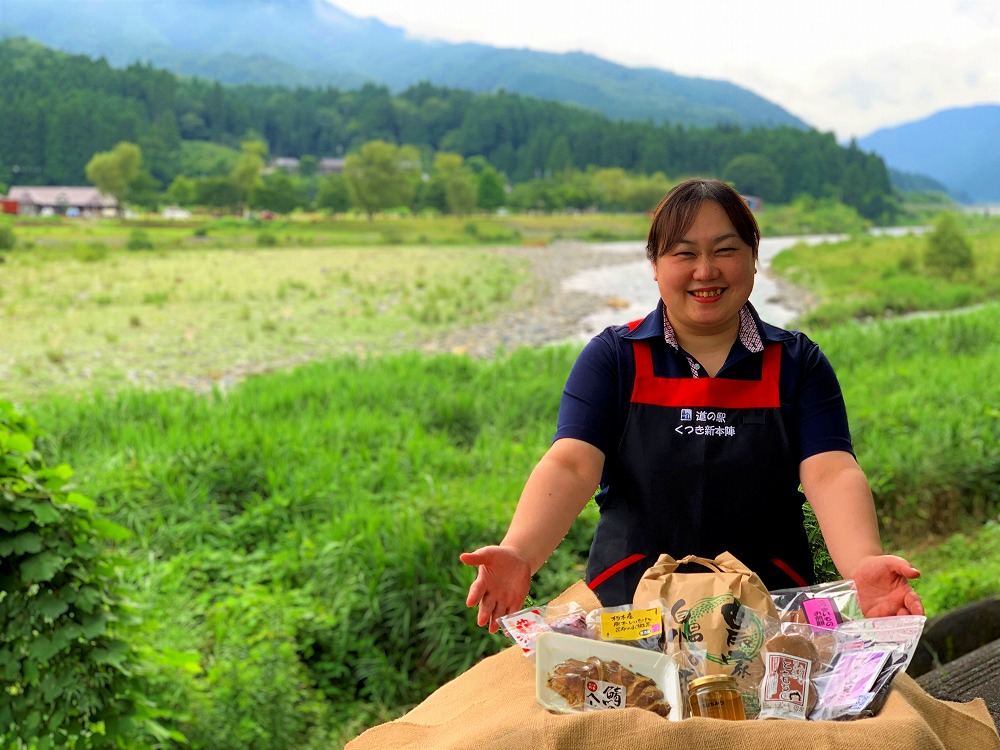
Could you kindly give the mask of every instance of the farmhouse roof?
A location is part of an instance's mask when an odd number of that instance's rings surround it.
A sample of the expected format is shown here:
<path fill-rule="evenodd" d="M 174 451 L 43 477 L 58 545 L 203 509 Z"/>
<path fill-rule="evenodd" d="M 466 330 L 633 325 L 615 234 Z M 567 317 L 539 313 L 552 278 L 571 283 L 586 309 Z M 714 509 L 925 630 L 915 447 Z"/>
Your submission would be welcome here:
<path fill-rule="evenodd" d="M 102 208 L 113 208 L 117 206 L 117 201 L 111 196 L 102 193 L 95 187 L 83 186 L 79 187 L 71 186 L 14 186 L 9 189 L 7 198 L 20 204 L 25 205 L 60 207 L 65 206 L 97 209 Z"/>

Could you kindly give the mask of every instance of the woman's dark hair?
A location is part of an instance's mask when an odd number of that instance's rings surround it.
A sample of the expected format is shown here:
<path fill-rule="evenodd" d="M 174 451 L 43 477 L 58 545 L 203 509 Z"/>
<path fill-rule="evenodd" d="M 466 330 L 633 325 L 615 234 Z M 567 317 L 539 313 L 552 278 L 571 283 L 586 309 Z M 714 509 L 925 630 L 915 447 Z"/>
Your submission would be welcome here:
<path fill-rule="evenodd" d="M 703 202 L 712 201 L 718 203 L 725 212 L 742 241 L 751 247 L 754 259 L 758 257 L 760 233 L 756 220 L 742 196 L 728 184 L 717 180 L 692 179 L 678 184 L 661 200 L 654 213 L 647 241 L 647 257 L 652 262 L 676 244 L 693 225 L 696 215 Z"/>

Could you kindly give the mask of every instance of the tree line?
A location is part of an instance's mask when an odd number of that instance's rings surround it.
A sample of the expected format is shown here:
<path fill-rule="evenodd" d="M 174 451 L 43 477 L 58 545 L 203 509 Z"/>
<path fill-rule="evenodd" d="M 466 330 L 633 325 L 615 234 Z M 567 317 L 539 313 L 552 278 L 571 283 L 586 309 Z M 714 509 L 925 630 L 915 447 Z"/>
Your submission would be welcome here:
<path fill-rule="evenodd" d="M 733 125 L 701 128 L 618 120 L 580 108 L 504 92 L 478 94 L 421 83 L 397 94 L 374 84 L 350 91 L 248 85 L 228 86 L 199 79 L 182 78 L 143 63 L 116 70 L 105 61 L 52 51 L 23 38 L 0 41 L 0 134 L 0 182 L 7 184 L 72 184 L 82 182 L 93 154 L 110 150 L 119 142 L 135 143 L 141 150 L 147 191 L 165 190 L 178 179 L 225 178 L 247 142 L 263 142 L 269 155 L 305 158 L 347 157 L 373 142 L 414 149 L 424 173 L 430 173 L 439 154 L 457 154 L 477 177 L 489 167 L 515 192 L 520 184 L 558 181 L 560 191 L 536 189 L 539 208 L 573 203 L 581 177 L 599 170 L 621 170 L 632 176 L 714 176 L 732 181 L 741 191 L 783 204 L 801 195 L 839 200 L 873 221 L 891 218 L 896 206 L 886 166 L 878 156 L 836 142 L 833 134 L 787 127 L 742 129 Z"/>

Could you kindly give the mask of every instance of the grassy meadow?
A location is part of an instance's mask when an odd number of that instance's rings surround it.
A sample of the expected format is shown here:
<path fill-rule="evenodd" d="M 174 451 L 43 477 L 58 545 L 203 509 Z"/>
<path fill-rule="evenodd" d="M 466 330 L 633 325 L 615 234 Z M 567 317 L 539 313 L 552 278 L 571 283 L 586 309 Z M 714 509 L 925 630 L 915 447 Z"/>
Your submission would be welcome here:
<path fill-rule="evenodd" d="M 334 242 L 331 222 L 287 222 L 281 228 L 223 220 L 184 227 L 43 223 L 15 227 L 20 243 L 0 267 L 3 397 L 20 403 L 47 431 L 45 454 L 76 469 L 75 484 L 132 534 L 120 547 L 130 560 L 125 586 L 144 617 L 142 636 L 156 663 L 156 695 L 194 748 L 327 748 L 409 708 L 443 682 L 507 644 L 479 630 L 463 599 L 474 572 L 458 563 L 458 552 L 500 539 L 528 473 L 552 438 L 561 388 L 578 350 L 568 346 L 516 350 L 490 360 L 396 350 L 423 333 L 518 303 L 526 267 L 484 249 L 487 225 L 520 232 L 517 242 L 543 246 L 552 237 L 624 237 L 643 217 L 568 217 L 477 220 L 477 238 L 458 221 L 439 226 L 404 217 L 357 225 L 372 241 Z M 974 309 L 941 316 L 890 319 L 864 310 L 802 320 L 802 327 L 825 349 L 844 387 L 860 462 L 871 478 L 888 548 L 909 554 L 925 575 L 917 584 L 931 615 L 1000 590 L 1000 293 L 979 275 L 997 275 L 1000 226 L 970 231 L 977 260 L 975 276 L 921 288 L 916 310 L 941 310 L 940 297 Z M 898 237 L 795 250 L 775 261 L 820 298 L 819 311 L 863 290 L 863 279 L 899 276 L 901 256 L 917 254 L 907 273 L 921 275 L 917 240 Z M 589 506 L 534 582 L 532 596 L 542 602 L 581 577 L 597 510 Z M 222 388 L 226 375 L 277 364 L 299 363 Z M 823 269 L 848 255 L 867 270 L 859 277 Z M 126 249 L 138 227 L 155 249 Z M 953 291 L 956 284 L 986 290 L 970 300 Z M 450 232 L 465 242 L 436 242 Z"/>

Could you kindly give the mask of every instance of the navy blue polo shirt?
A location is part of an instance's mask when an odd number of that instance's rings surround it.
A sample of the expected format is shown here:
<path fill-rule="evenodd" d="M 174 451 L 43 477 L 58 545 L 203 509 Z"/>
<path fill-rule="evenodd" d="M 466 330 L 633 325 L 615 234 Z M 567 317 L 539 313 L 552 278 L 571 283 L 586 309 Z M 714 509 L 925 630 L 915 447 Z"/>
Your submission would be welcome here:
<path fill-rule="evenodd" d="M 629 411 L 635 373 L 635 362 L 632 340 L 649 339 L 654 373 L 657 377 L 693 378 L 686 354 L 668 345 L 664 339 L 662 299 L 656 309 L 631 331 L 627 325 L 608 327 L 586 345 L 572 368 L 562 395 L 555 439 L 577 438 L 600 449 L 607 459 L 616 455 Z M 746 303 L 763 343 L 777 342 L 783 345 L 779 386 L 782 416 L 789 441 L 790 450 L 798 463 L 813 455 L 829 451 L 853 451 L 843 396 L 833 368 L 818 346 L 803 333 L 785 330 L 762 322 L 751 304 Z M 760 379 L 763 355 L 749 350 L 737 339 L 717 377 L 751 380 Z M 602 489 L 607 490 L 607 473 L 614 462 L 606 459 Z"/>

